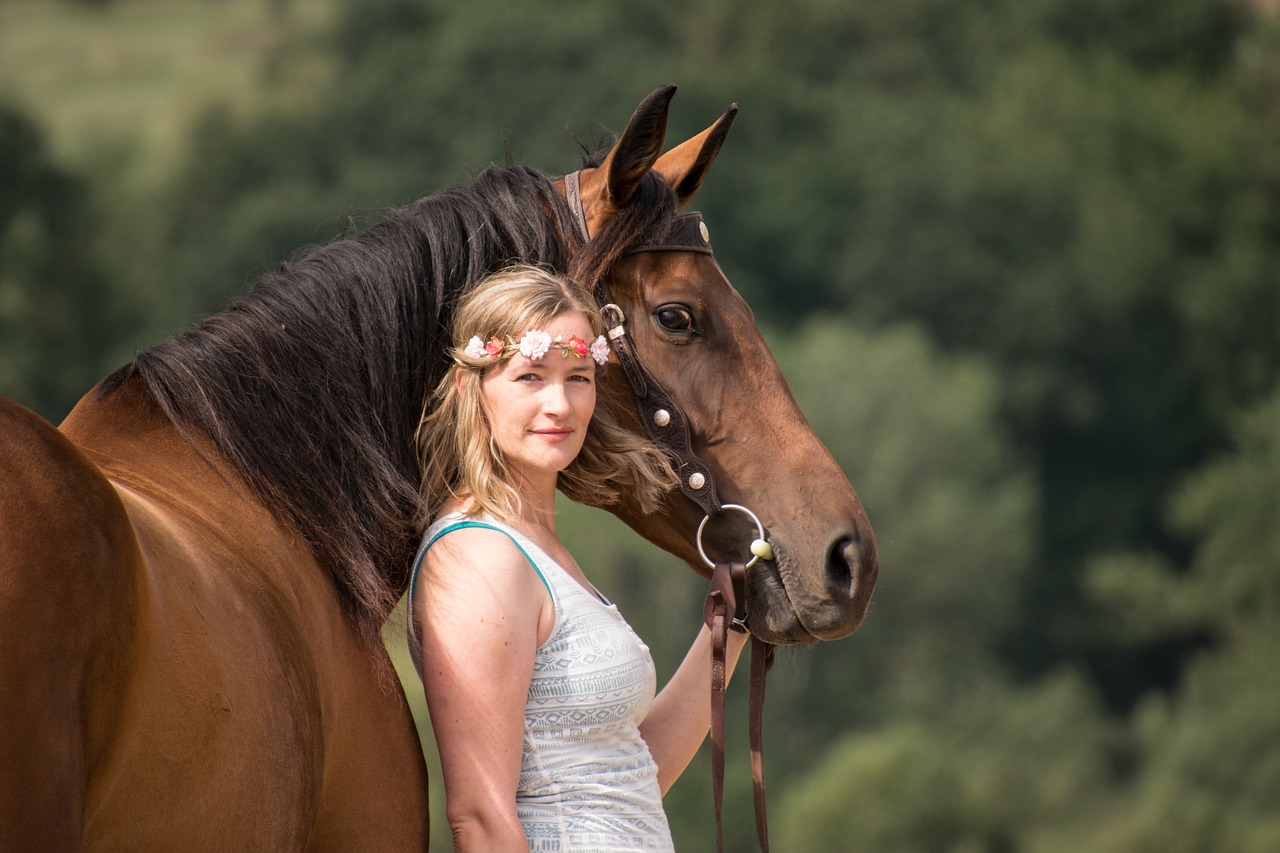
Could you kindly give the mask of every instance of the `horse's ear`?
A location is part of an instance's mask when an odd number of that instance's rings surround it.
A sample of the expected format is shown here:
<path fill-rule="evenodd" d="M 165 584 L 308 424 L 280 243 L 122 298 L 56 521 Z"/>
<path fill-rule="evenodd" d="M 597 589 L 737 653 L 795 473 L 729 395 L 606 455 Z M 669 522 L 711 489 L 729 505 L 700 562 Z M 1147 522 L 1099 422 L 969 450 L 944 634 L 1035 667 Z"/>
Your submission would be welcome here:
<path fill-rule="evenodd" d="M 653 167 L 661 152 L 665 138 L 669 105 L 676 90 L 676 85 L 668 85 L 655 90 L 638 106 L 620 137 L 601 165 L 601 173 L 607 177 L 607 202 L 615 210 L 626 207 L 645 176 Z"/>
<path fill-rule="evenodd" d="M 687 203 L 699 189 L 712 163 L 720 151 L 738 111 L 738 103 L 733 103 L 713 125 L 702 133 L 677 146 L 658 159 L 653 168 L 661 174 L 675 190 L 681 206 Z"/>

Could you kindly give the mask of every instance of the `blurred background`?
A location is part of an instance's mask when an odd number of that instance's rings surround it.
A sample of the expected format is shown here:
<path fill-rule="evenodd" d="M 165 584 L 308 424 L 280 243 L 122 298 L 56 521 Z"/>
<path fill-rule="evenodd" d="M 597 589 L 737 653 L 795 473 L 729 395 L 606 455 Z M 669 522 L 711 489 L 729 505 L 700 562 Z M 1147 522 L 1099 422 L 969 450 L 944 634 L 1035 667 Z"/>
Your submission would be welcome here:
<path fill-rule="evenodd" d="M 998 853 L 1021 851 L 1274 851 L 1280 849 L 1280 33 L 1271 0 L 702 0 L 469 0 L 8 0 L 0 4 L 0 390 L 56 423 L 100 377 L 146 346 L 221 308 L 263 269 L 395 207 L 511 160 L 563 175 L 619 128 L 650 89 L 675 81 L 670 141 L 696 134 L 736 100 L 743 111 L 700 198 L 722 266 L 751 304 L 799 402 L 862 496 L 880 538 L 882 577 L 868 621 L 853 639 L 782 653 L 771 680 L 765 737 L 774 842 L 779 851 Z M 566 505 L 561 528 L 573 551 L 653 646 L 663 680 L 697 628 L 704 582 L 606 516 Z M 667 799 L 679 850 L 711 848 L 710 770 L 702 757 Z M 728 849 L 751 849 L 744 695 L 732 697 Z M 421 696 L 396 625 L 387 633 L 432 756 Z M 435 785 L 435 850 L 451 850 Z"/>

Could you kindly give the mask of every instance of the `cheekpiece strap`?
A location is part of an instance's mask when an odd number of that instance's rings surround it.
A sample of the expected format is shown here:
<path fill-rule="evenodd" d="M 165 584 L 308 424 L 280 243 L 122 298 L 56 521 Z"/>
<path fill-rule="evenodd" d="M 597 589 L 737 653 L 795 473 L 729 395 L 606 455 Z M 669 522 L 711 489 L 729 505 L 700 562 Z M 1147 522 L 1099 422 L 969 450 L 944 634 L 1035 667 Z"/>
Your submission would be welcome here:
<path fill-rule="evenodd" d="M 626 330 L 623 312 L 614 301 L 602 278 L 597 286 L 596 297 L 603 305 L 602 310 L 611 346 L 631 386 L 638 414 L 646 431 L 653 440 L 667 449 L 675 459 L 680 490 L 708 515 L 717 515 L 721 510 L 714 473 L 693 451 L 690 426 L 687 416 L 662 384 L 642 363 Z"/>
<path fill-rule="evenodd" d="M 596 283 L 596 298 L 601 306 L 611 347 L 631 385 L 640 419 L 650 437 L 669 451 L 675 459 L 680 490 L 709 516 L 717 515 L 721 510 L 714 473 L 693 451 L 690 426 L 686 415 L 663 385 L 642 363 L 626 331 L 625 316 L 612 297 L 605 279 L 601 277 Z M 694 212 L 674 217 L 624 253 L 628 255 L 657 251 L 681 251 L 712 255 L 709 233 L 700 213 Z M 565 193 L 572 217 L 585 244 L 589 237 L 580 189 L 580 171 L 565 176 Z"/>
<path fill-rule="evenodd" d="M 578 233 L 584 243 L 590 240 L 580 191 L 580 171 L 565 175 L 566 196 L 570 209 L 571 215 L 577 227 Z"/>

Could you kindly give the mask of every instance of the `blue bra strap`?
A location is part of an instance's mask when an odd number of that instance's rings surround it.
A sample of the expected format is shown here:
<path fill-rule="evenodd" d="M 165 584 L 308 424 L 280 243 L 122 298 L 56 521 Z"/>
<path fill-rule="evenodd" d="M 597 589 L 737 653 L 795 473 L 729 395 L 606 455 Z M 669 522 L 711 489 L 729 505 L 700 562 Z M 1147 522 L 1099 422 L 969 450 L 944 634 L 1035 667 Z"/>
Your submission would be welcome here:
<path fill-rule="evenodd" d="M 443 528 L 421 547 L 416 558 L 412 572 L 408 593 L 409 620 L 412 620 L 413 604 L 413 594 L 418 574 L 427 552 L 431 546 L 443 536 L 458 529 L 475 528 L 489 529 L 500 532 L 509 537 L 529 562 L 550 594 L 554 598 L 549 584 L 541 569 L 519 541 L 508 531 L 495 525 L 480 521 L 472 520 L 466 520 L 451 524 Z"/>

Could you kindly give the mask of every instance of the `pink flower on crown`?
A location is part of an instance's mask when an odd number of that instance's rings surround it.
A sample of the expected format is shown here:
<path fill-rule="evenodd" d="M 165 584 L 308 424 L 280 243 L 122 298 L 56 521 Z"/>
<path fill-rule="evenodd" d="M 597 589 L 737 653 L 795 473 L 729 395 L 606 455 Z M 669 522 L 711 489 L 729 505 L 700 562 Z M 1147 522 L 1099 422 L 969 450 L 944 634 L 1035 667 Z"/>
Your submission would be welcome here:
<path fill-rule="evenodd" d="M 585 357 L 589 354 L 589 346 L 587 342 L 576 336 L 571 336 L 568 341 L 563 355 L 567 356 L 570 350 L 572 351 L 575 356 L 580 358 Z"/>
<path fill-rule="evenodd" d="M 592 357 L 598 365 L 603 365 L 607 363 L 610 355 L 610 348 L 604 336 L 601 335 L 590 345 L 589 350 Z"/>
<path fill-rule="evenodd" d="M 553 340 L 547 332 L 540 330 L 530 330 L 525 332 L 519 343 L 519 353 L 532 360 L 537 360 L 543 358 L 549 350 Z"/>
<path fill-rule="evenodd" d="M 487 355 L 495 358 L 500 356 L 503 352 L 505 348 L 504 342 L 499 338 L 495 336 L 484 347 Z"/>

